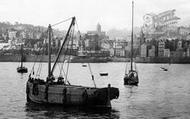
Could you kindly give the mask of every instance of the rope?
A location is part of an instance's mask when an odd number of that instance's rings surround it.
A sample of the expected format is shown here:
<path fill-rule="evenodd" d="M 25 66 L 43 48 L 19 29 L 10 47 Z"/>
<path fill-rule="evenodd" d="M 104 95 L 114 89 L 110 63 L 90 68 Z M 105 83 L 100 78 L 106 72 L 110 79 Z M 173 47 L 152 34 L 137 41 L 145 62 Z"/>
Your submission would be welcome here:
<path fill-rule="evenodd" d="M 36 64 L 37 60 L 40 55 L 41 54 L 37 54 L 37 56 L 34 62 L 33 66 L 29 75 L 31 76 L 31 72 L 34 76 L 34 68 Z M 47 33 L 48 30 L 46 30 L 41 34 L 46 33 Z M 40 62 L 41 62 L 43 57 L 40 58 Z M 41 56 L 44 54 L 42 52 Z M 42 46 L 39 48 L 42 49 Z M 38 72 L 38 71 L 37 70 L 37 72 Z M 36 74 L 36 76 L 37 76 L 37 75 Z"/>
<path fill-rule="evenodd" d="M 96 89 L 95 79 L 94 81 L 94 76 L 91 69 L 90 63 L 88 63 L 89 70 L 92 78 L 93 83 Z"/>
<path fill-rule="evenodd" d="M 64 55 L 63 60 L 63 64 L 62 62 L 60 73 L 63 71 L 64 71 L 63 68 L 64 63 L 65 64 L 66 59 L 66 55 Z M 68 50 L 68 48 L 66 48 L 65 54 L 67 54 Z M 67 45 L 68 45 L 68 44 L 67 43 Z M 66 47 L 67 47 L 67 46 L 66 45 Z M 66 74 L 65 75 L 66 77 Z"/>
<path fill-rule="evenodd" d="M 56 26 L 64 22 L 68 21 L 74 17 L 71 17 L 69 18 L 59 22 L 52 25 L 52 27 Z"/>
<path fill-rule="evenodd" d="M 89 70 L 91 75 L 94 86 L 96 87 L 96 82 L 95 84 L 94 76 L 91 69 L 90 63 L 88 63 Z M 79 34 L 81 39 L 81 35 L 77 21 L 76 19 L 76 23 L 75 21 Z"/>
<path fill-rule="evenodd" d="M 71 32 L 70 31 L 71 36 L 70 34 L 71 44 L 71 49 L 72 49 L 73 44 L 74 30 L 75 27 L 73 25 Z M 71 56 L 69 54 L 68 61 L 68 62 L 66 74 L 66 81 L 69 83 L 67 84 L 71 84 L 68 82 L 68 77 L 67 79 L 69 67 L 70 62 L 70 58 Z M 71 54 L 71 50 L 70 49 L 70 51 Z M 69 46 L 69 41 L 68 44 Z"/>

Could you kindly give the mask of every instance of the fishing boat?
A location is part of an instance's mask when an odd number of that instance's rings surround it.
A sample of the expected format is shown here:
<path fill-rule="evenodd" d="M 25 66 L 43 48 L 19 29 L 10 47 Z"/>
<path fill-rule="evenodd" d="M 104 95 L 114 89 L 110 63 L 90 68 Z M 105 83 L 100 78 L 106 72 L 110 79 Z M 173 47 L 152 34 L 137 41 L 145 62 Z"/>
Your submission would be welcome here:
<path fill-rule="evenodd" d="M 59 76 L 57 79 L 54 75 L 55 71 L 54 70 L 60 56 L 62 50 L 73 37 L 70 36 L 72 33 L 75 23 L 75 17 L 72 17 L 72 20 L 70 25 L 63 42 L 58 52 L 58 54 L 52 67 L 51 69 L 51 50 L 52 30 L 51 25 L 49 25 L 48 30 L 48 58 L 49 56 L 48 65 L 48 75 L 46 79 L 42 79 L 33 77 L 32 76 L 33 73 L 30 74 L 26 85 L 26 91 L 27 101 L 29 102 L 33 102 L 39 104 L 53 104 L 65 106 L 81 106 L 98 107 L 102 107 L 111 108 L 111 100 L 113 99 L 117 99 L 119 96 L 119 89 L 111 86 L 109 83 L 108 86 L 101 88 L 96 87 L 94 79 L 94 77 L 92 74 L 92 81 L 94 82 L 94 86 L 92 87 L 83 86 L 77 85 L 73 85 L 68 82 L 67 76 Z"/>
<path fill-rule="evenodd" d="M 137 86 L 139 82 L 138 74 L 137 70 L 133 67 L 134 62 L 133 61 L 133 23 L 134 9 L 134 3 L 132 0 L 132 26 L 131 41 L 131 58 L 130 63 L 131 67 L 129 71 L 127 73 L 125 70 L 124 81 L 124 85 L 132 85 Z"/>
<path fill-rule="evenodd" d="M 23 66 L 24 59 L 23 50 L 23 45 L 21 45 L 21 54 L 20 52 L 21 56 L 20 63 L 21 63 L 19 67 L 17 67 L 17 72 L 20 73 L 27 73 L 28 72 L 27 68 Z"/>

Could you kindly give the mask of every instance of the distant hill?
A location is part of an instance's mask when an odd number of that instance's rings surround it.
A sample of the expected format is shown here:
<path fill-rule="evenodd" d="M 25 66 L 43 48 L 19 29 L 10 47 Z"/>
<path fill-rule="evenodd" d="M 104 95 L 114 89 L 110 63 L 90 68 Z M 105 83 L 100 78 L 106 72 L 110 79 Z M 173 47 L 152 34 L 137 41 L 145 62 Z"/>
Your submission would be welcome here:
<path fill-rule="evenodd" d="M 0 22 L 0 34 L 4 33 L 8 30 L 13 30 L 22 31 L 26 31 L 39 32 L 43 32 L 47 30 L 47 27 L 41 26 L 36 26 L 29 24 L 24 24 L 16 22 L 13 24 L 12 24 L 9 22 Z M 61 31 L 57 29 L 54 29 L 54 35 L 57 36 L 62 36 L 67 33 L 65 32 L 67 31 Z"/>

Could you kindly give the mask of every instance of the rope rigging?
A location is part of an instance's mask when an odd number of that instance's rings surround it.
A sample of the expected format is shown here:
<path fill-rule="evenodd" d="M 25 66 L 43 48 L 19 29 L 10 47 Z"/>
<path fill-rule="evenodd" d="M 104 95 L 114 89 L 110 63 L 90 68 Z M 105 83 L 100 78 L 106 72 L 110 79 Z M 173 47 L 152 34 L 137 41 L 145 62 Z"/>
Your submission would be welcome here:
<path fill-rule="evenodd" d="M 36 79 L 38 77 L 39 79 L 42 68 L 42 62 L 44 53 L 43 55 L 44 51 L 43 46 L 44 47 L 42 44 L 39 49 L 41 49 L 39 50 L 43 49 L 43 52 L 40 54 L 41 53 L 37 53 L 33 66 L 29 75 L 31 76 L 31 74 L 35 76 Z M 39 64 L 36 74 L 34 71 L 35 66 L 39 57 L 40 56 L 41 56 L 39 60 Z M 45 31 L 41 34 L 46 34 L 46 36 L 48 31 L 47 30 Z"/>
<path fill-rule="evenodd" d="M 56 26 L 60 24 L 68 21 L 72 19 L 74 17 L 71 17 L 69 18 L 59 22 L 52 25 L 52 27 Z"/>
<path fill-rule="evenodd" d="M 71 39 L 71 45 L 70 42 L 68 41 L 67 49 L 68 47 L 70 47 L 70 52 L 69 53 L 71 54 L 71 51 L 73 48 L 72 46 L 73 46 L 74 29 L 75 27 L 73 26 L 72 30 L 71 30 L 70 35 L 69 35 L 70 37 L 69 38 Z M 71 55 L 69 55 L 69 57 L 68 57 L 67 70 L 66 70 L 66 77 L 65 77 L 66 82 L 68 82 L 70 84 L 68 81 L 68 71 L 69 71 L 70 57 L 71 57 Z M 70 43 L 70 46 L 69 46 Z M 71 46 L 71 47 L 70 46 Z"/>
<path fill-rule="evenodd" d="M 91 76 L 95 89 L 96 87 L 96 82 L 95 84 L 94 76 L 92 72 L 90 63 L 88 61 L 88 65 Z M 83 40 L 81 38 L 81 34 L 79 29 L 79 25 L 78 25 L 77 21 L 75 22 L 78 30 L 78 32 L 80 36 L 80 40 Z M 87 53 L 87 52 L 86 51 L 86 53 Z"/>
<path fill-rule="evenodd" d="M 75 17 L 72 17 L 65 20 L 64 20 L 52 25 L 52 27 L 62 24 L 64 22 L 68 21 L 72 19 L 71 23 L 67 32 L 65 36 L 64 38 L 63 36 L 63 40 L 62 44 L 59 49 L 58 54 L 53 65 L 51 69 L 51 73 L 53 77 L 53 73 L 56 66 L 58 64 L 59 70 L 60 70 L 58 79 L 60 77 L 65 77 L 65 83 L 68 83 L 70 85 L 69 81 L 68 80 L 68 76 L 70 64 L 70 61 L 73 48 L 73 43 L 75 32 L 75 24 L 79 34 L 80 40 L 82 40 L 81 38 L 81 34 L 79 28 L 79 27 L 76 20 L 75 21 Z M 42 70 L 42 64 L 41 60 L 42 62 L 43 56 L 41 57 L 40 61 L 39 66 L 37 70 L 35 78 L 39 78 Z M 88 65 L 92 80 L 95 87 L 97 87 L 96 86 L 93 73 L 89 62 Z M 33 74 L 34 76 L 34 70 L 36 63 L 37 60 L 39 55 L 37 55 L 36 61 L 35 61 L 30 74 L 30 76 L 32 72 Z M 53 29 L 51 35 L 53 40 L 54 37 L 53 31 Z M 59 56 L 63 53 L 64 54 L 66 54 L 61 57 Z M 48 35 L 48 31 L 45 31 L 45 34 Z M 66 68 L 64 72 L 64 67 Z M 59 61 L 60 63 L 56 63 Z M 69 56 L 66 55 L 69 54 Z M 43 53 L 41 54 L 42 55 L 43 55 Z M 67 63 L 65 62 L 68 61 Z"/>

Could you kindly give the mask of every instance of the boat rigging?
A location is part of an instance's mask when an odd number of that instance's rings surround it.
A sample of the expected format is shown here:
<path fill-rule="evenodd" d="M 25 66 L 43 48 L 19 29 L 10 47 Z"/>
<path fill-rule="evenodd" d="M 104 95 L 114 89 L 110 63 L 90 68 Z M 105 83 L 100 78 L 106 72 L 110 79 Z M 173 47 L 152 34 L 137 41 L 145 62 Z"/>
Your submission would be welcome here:
<path fill-rule="evenodd" d="M 20 52 L 21 56 L 20 63 L 21 63 L 20 67 L 17 67 L 17 72 L 20 73 L 27 73 L 28 71 L 28 69 L 27 68 L 23 66 L 23 61 L 24 63 L 25 58 L 23 54 L 23 45 L 21 45 L 21 49 Z"/>
<path fill-rule="evenodd" d="M 72 45 L 73 34 L 74 30 L 75 23 L 76 25 L 75 17 L 72 17 L 72 20 L 70 25 L 63 42 L 58 52 L 58 54 L 52 67 L 51 66 L 51 42 L 53 34 L 52 30 L 51 25 L 49 25 L 48 30 L 48 41 L 49 39 L 48 46 L 48 74 L 46 80 L 40 78 L 36 78 L 32 76 L 34 73 L 34 67 L 32 73 L 30 73 L 26 86 L 26 90 L 27 100 L 28 102 L 32 102 L 40 104 L 57 104 L 65 106 L 74 105 L 74 106 L 81 105 L 85 106 L 106 107 L 111 108 L 111 100 L 113 99 L 117 99 L 119 96 L 119 89 L 111 86 L 112 85 L 108 84 L 108 87 L 98 88 L 97 87 L 95 83 L 94 76 L 91 69 L 89 64 L 88 64 L 94 85 L 94 87 L 87 87 L 78 85 L 74 85 L 70 84 L 67 77 L 69 65 L 70 61 L 69 63 L 70 55 L 69 57 L 65 55 L 68 50 L 67 49 L 64 53 L 64 58 L 63 62 L 61 62 L 60 72 L 60 76 L 57 78 L 54 76 L 55 68 L 59 59 L 61 59 L 61 53 L 63 49 L 63 47 L 68 47 L 69 41 Z M 68 59 L 66 72 L 63 71 L 63 65 L 65 63 L 66 59 L 67 57 Z M 62 72 L 63 72 L 64 76 L 61 76 Z M 61 23 L 63 22 L 58 22 Z M 57 25 L 59 24 L 54 24 Z"/>
<path fill-rule="evenodd" d="M 132 0 L 132 25 L 131 40 L 131 55 L 130 66 L 131 66 L 129 71 L 128 74 L 125 70 L 124 83 L 124 85 L 131 85 L 138 86 L 139 81 L 138 74 L 138 73 L 135 66 L 135 68 L 133 68 L 133 62 L 134 64 L 133 59 L 133 26 L 134 22 L 133 24 L 134 18 L 134 3 Z"/>

